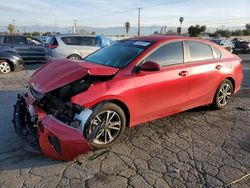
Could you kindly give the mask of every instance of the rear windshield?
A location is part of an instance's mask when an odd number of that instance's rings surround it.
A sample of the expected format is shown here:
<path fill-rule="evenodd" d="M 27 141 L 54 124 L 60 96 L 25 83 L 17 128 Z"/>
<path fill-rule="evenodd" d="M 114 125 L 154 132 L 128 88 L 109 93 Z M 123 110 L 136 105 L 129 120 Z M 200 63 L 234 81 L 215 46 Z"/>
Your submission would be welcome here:
<path fill-rule="evenodd" d="M 98 46 L 98 39 L 96 37 L 80 36 L 69 36 L 67 37 L 63 37 L 61 38 L 63 42 L 67 45 L 73 45 L 88 46 Z"/>
<path fill-rule="evenodd" d="M 55 37 L 53 36 L 49 37 L 48 37 L 46 41 L 46 44 L 51 45 L 58 45 L 58 43 Z"/>
<path fill-rule="evenodd" d="M 103 48 L 93 53 L 85 58 L 84 60 L 97 64 L 99 64 L 113 67 L 122 68 L 126 66 L 133 60 L 150 46 L 153 44 L 151 42 L 143 41 L 126 40 L 124 41 L 120 41 L 113 44 L 109 46 Z"/>

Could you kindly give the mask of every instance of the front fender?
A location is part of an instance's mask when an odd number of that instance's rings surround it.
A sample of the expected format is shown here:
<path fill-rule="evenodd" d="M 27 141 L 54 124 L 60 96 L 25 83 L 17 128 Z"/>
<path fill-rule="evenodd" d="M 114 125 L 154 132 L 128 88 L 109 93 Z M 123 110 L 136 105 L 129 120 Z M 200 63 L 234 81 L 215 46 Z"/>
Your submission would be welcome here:
<path fill-rule="evenodd" d="M 85 107 L 90 108 L 94 106 L 99 103 L 104 101 L 117 100 L 125 104 L 127 107 L 130 113 L 130 122 L 133 122 L 134 106 L 134 101 L 133 103 L 134 97 L 134 90 L 132 86 L 128 83 L 125 83 L 121 81 L 118 86 L 117 83 L 112 82 L 112 84 L 107 84 L 107 82 L 98 83 L 91 86 L 88 90 L 77 95 L 71 98 L 71 102 Z"/>

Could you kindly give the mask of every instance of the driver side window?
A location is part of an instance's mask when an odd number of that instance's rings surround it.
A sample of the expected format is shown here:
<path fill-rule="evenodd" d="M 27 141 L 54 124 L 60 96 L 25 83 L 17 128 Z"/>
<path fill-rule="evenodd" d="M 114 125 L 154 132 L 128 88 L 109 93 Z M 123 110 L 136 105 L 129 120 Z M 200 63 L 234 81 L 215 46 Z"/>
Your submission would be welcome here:
<path fill-rule="evenodd" d="M 152 61 L 157 63 L 161 65 L 161 66 L 165 66 L 170 65 L 183 63 L 184 62 L 183 47 L 183 43 L 181 42 L 171 42 L 173 43 L 169 43 L 161 47 L 148 56 L 145 60 L 146 61 Z"/>

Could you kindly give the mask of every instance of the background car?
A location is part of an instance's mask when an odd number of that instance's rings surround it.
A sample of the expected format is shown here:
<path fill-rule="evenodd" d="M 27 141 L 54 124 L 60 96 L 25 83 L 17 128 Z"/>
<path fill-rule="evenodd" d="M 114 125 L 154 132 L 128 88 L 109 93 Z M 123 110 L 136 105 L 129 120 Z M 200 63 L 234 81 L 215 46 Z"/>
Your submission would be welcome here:
<path fill-rule="evenodd" d="M 33 38 L 35 38 L 42 42 L 44 44 L 45 44 L 48 38 L 48 36 L 33 36 Z"/>
<path fill-rule="evenodd" d="M 234 49 L 235 46 L 234 45 L 229 39 L 212 39 L 211 41 L 221 46 L 222 46 L 230 52 L 232 53 Z"/>
<path fill-rule="evenodd" d="M 234 50 L 235 53 L 250 53 L 250 42 L 244 41 L 238 41 L 234 42 L 235 47 Z"/>
<path fill-rule="evenodd" d="M 102 35 L 91 36 L 85 35 L 57 35 L 55 36 L 49 37 L 45 45 L 46 49 L 47 58 L 50 59 L 81 59 L 86 56 L 102 47 L 106 46 L 111 44 L 112 40 Z"/>
<path fill-rule="evenodd" d="M 211 105 L 218 110 L 227 106 L 232 96 L 239 91 L 243 77 L 242 72 L 242 60 L 222 47 L 208 41 L 194 38 L 175 36 L 159 36 L 139 37 L 123 40 L 101 49 L 74 63 L 69 60 L 55 60 L 45 65 L 31 76 L 26 94 L 19 96 L 14 109 L 14 124 L 17 133 L 21 134 L 27 131 L 22 131 L 27 125 L 38 140 L 36 144 L 43 154 L 56 159 L 71 160 L 80 154 L 90 150 L 109 147 L 116 141 L 120 139 L 126 127 L 132 127 L 142 123 L 204 105 Z"/>
<path fill-rule="evenodd" d="M 23 68 L 23 61 L 21 57 L 17 54 L 10 52 L 1 52 L 0 50 L 0 73 L 4 73 L 2 74 L 9 73 L 11 71 L 15 71 L 22 70 Z"/>
<path fill-rule="evenodd" d="M 35 45 L 35 43 L 29 42 L 29 41 L 26 36 L 12 35 L 0 35 L 0 51 L 4 51 L 13 52 L 21 56 L 25 64 L 26 63 L 46 63 L 47 61 L 45 55 L 45 50 L 43 46 L 39 45 Z"/>

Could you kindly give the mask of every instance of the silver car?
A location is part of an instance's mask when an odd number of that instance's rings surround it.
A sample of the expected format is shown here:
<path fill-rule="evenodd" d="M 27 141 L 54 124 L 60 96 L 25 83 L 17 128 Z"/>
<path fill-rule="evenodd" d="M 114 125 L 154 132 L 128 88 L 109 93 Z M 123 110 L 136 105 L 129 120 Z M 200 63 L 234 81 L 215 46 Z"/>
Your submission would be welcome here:
<path fill-rule="evenodd" d="M 45 44 L 47 59 L 81 59 L 86 56 L 102 47 L 109 45 L 112 41 L 106 37 L 101 35 L 90 36 L 86 35 L 55 35 L 57 36 L 53 36 L 49 37 Z"/>
<path fill-rule="evenodd" d="M 211 41 L 217 44 L 222 46 L 230 52 L 232 53 L 234 49 L 234 44 L 230 41 L 232 40 L 226 39 L 212 39 Z"/>

